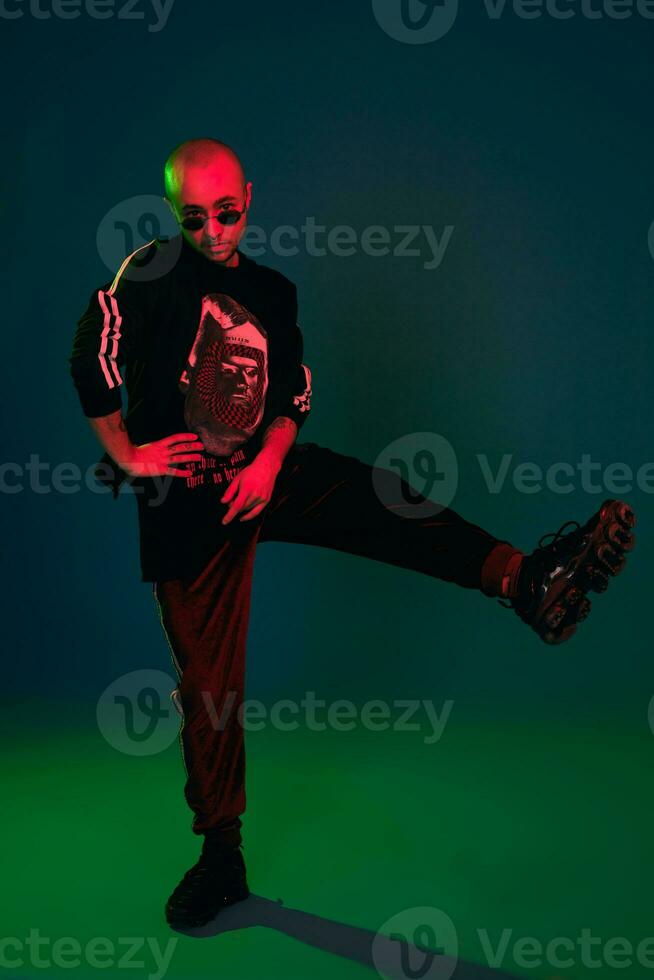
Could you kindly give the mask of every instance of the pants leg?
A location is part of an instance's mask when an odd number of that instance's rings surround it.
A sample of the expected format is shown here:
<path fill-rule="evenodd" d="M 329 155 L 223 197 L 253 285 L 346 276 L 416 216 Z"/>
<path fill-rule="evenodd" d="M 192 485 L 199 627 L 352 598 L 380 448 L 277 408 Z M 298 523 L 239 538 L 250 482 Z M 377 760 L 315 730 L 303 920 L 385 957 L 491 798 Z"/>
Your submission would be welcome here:
<path fill-rule="evenodd" d="M 185 797 L 194 814 L 192 829 L 194 833 L 216 832 L 229 843 L 240 844 L 241 815 L 245 809 L 245 756 L 244 735 L 238 711 L 244 698 L 245 654 L 251 595 L 251 585 L 258 529 L 245 526 L 236 529 L 193 579 L 174 579 L 154 583 L 153 592 L 179 680 L 179 696 L 183 713 L 180 742 L 186 774 Z"/>
<path fill-rule="evenodd" d="M 240 844 L 240 817 L 245 809 L 245 737 L 237 712 L 244 699 L 245 653 L 255 552 L 258 541 L 273 540 L 323 546 L 406 568 L 472 589 L 481 589 L 481 567 L 499 540 L 446 507 L 433 514 L 432 504 L 391 471 L 375 471 L 383 490 L 383 502 L 373 484 L 373 467 L 357 459 L 311 443 L 296 443 L 287 455 L 267 507 L 253 520 L 239 525 L 236 517 L 229 537 L 196 576 L 154 583 L 153 592 L 178 676 L 183 721 L 179 736 L 186 773 L 185 797 L 194 814 L 192 829 L 197 834 L 215 831 L 231 843 Z"/>
<path fill-rule="evenodd" d="M 272 498 L 262 513 L 259 541 L 269 540 L 317 545 L 358 555 L 412 570 L 471 589 L 482 589 L 481 570 L 485 560 L 501 541 L 448 508 L 441 508 L 434 515 L 433 504 L 393 472 L 373 467 L 357 458 L 309 442 L 295 444 L 288 453 L 278 477 Z"/>

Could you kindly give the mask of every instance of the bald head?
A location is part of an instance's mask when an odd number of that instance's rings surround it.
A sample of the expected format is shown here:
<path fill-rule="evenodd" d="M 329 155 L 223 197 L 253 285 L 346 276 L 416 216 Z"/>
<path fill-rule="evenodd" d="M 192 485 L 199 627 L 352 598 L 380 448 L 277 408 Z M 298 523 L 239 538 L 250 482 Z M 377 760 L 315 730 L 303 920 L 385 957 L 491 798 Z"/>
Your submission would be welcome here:
<path fill-rule="evenodd" d="M 211 138 L 200 138 L 183 142 L 170 153 L 164 167 L 165 196 L 179 222 L 184 218 L 204 219 L 203 228 L 190 230 L 182 226 L 182 233 L 188 242 L 212 261 L 227 264 L 237 264 L 236 248 L 246 228 L 246 216 L 251 197 L 251 184 L 246 182 L 242 166 L 236 152 L 224 142 Z M 226 213 L 231 217 L 228 222 L 222 224 L 219 217 Z"/>
<path fill-rule="evenodd" d="M 205 170 L 210 169 L 216 172 L 223 172 L 239 179 L 243 186 L 245 182 L 243 168 L 235 151 L 225 143 L 212 138 L 200 138 L 186 141 L 178 145 L 169 155 L 164 168 L 164 183 L 166 197 L 172 202 L 176 202 L 186 172 L 190 170 Z"/>

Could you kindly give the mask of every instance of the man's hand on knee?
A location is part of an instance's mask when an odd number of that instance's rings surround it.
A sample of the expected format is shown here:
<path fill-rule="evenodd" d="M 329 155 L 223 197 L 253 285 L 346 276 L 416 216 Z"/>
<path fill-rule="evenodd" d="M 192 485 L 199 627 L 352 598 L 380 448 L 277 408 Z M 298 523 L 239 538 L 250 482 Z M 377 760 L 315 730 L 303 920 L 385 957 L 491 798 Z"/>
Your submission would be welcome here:
<path fill-rule="evenodd" d="M 267 454 L 260 453 L 250 464 L 242 469 L 232 481 L 221 499 L 221 503 L 229 504 L 228 510 L 222 520 L 223 525 L 229 524 L 236 515 L 243 514 L 238 520 L 242 522 L 255 518 L 261 512 L 271 499 L 276 479 L 280 469 L 280 465 L 274 458 Z"/>

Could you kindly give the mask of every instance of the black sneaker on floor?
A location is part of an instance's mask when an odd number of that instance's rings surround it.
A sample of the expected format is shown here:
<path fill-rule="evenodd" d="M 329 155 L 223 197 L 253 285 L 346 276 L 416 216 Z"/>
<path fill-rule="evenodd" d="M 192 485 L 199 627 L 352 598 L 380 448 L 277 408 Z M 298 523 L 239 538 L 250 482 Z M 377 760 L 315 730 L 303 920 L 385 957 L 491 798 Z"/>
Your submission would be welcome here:
<path fill-rule="evenodd" d="M 511 607 L 547 644 L 559 644 L 571 638 L 578 626 L 589 614 L 591 604 L 585 592 L 605 592 L 611 578 L 621 572 L 626 560 L 626 553 L 634 547 L 635 539 L 631 532 L 637 520 L 632 509 L 626 502 L 610 499 L 604 502 L 598 512 L 581 527 L 576 521 L 568 521 L 558 532 L 543 536 L 537 549 L 522 561 L 518 583 L 518 597 L 501 604 Z M 575 525 L 576 529 L 563 534 L 568 525 Z M 547 538 L 553 538 L 548 544 L 544 543 Z"/>
<path fill-rule="evenodd" d="M 187 871 L 167 901 L 165 908 L 166 921 L 173 928 L 190 928 L 204 925 L 214 919 L 220 910 L 246 898 L 250 894 L 247 882 L 245 864 L 240 847 L 213 854 L 205 845 L 199 861 Z"/>

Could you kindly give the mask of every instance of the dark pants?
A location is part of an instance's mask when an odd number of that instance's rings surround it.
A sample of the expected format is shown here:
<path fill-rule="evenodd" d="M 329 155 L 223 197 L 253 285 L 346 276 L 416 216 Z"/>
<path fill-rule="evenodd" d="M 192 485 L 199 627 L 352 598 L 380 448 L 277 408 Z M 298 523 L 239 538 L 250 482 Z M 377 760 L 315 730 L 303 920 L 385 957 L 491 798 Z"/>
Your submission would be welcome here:
<path fill-rule="evenodd" d="M 335 549 L 416 571 L 472 589 L 481 589 L 481 567 L 498 540 L 445 507 L 434 513 L 434 505 L 397 475 L 310 442 L 294 444 L 280 469 L 271 500 L 257 518 L 241 523 L 233 518 L 230 535 L 194 578 L 154 582 L 153 592 L 178 676 L 183 719 L 180 740 L 186 773 L 185 797 L 194 814 L 193 831 L 197 834 L 213 831 L 236 843 L 240 842 L 240 815 L 245 811 L 245 753 L 243 728 L 236 712 L 244 699 L 244 667 L 253 569 L 256 544 L 266 540 L 314 545 Z"/>

